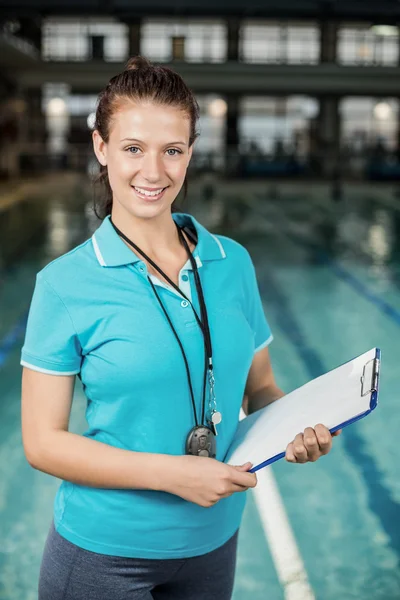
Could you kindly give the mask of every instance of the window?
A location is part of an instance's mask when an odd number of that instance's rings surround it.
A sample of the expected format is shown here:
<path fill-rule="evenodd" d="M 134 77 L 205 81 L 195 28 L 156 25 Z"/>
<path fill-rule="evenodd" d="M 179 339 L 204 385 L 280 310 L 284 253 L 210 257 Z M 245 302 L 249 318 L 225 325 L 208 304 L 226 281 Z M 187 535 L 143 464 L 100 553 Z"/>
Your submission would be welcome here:
<path fill-rule="evenodd" d="M 361 149 L 365 150 L 374 146 L 379 142 L 388 150 L 393 151 L 397 148 L 397 139 L 399 104 L 398 100 L 393 98 L 383 99 L 377 99 L 370 97 L 347 97 L 342 100 L 340 104 L 342 140 L 342 144 L 349 149 Z"/>
<path fill-rule="evenodd" d="M 243 153 L 249 152 L 250 154 L 271 157 L 281 153 L 286 155 L 293 154 L 300 158 L 305 157 L 309 150 L 309 121 L 318 114 L 318 103 L 314 98 L 298 95 L 286 97 L 243 97 L 241 104 L 241 115 L 239 119 L 240 148 Z"/>
<path fill-rule="evenodd" d="M 94 59 L 109 61 L 125 61 L 128 56 L 128 26 L 108 19 L 101 20 L 89 19 L 66 19 L 47 19 L 43 26 L 43 35 L 42 54 L 43 60 L 52 61 L 84 61 Z"/>
<path fill-rule="evenodd" d="M 212 20 L 183 20 L 178 22 L 165 20 L 146 20 L 142 22 L 141 33 L 141 53 L 151 60 L 162 62 L 168 62 L 174 59 L 183 60 L 187 62 L 213 63 L 224 62 L 226 58 L 226 28 L 223 22 Z"/>
<path fill-rule="evenodd" d="M 358 65 L 397 66 L 398 62 L 398 46 L 399 40 L 397 27 L 379 26 L 371 26 L 366 24 L 355 26 L 344 26 L 339 30 L 338 37 L 338 63 L 345 65 Z"/>
<path fill-rule="evenodd" d="M 273 64 L 317 64 L 319 60 L 320 36 L 318 26 L 313 23 L 286 23 L 263 21 L 247 21 L 242 24 L 240 39 L 240 54 L 242 62 Z"/>

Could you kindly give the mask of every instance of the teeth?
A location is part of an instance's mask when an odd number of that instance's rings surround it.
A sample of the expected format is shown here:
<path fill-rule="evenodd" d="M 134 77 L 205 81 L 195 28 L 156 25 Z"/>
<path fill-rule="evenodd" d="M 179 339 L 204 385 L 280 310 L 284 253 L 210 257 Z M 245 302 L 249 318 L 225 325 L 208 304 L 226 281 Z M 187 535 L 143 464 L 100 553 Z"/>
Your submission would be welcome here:
<path fill-rule="evenodd" d="M 158 190 L 151 192 L 146 190 L 142 190 L 142 189 L 135 186 L 134 185 L 134 189 L 140 193 L 147 196 L 156 196 L 160 194 L 163 190 L 163 188 L 161 188 Z"/>

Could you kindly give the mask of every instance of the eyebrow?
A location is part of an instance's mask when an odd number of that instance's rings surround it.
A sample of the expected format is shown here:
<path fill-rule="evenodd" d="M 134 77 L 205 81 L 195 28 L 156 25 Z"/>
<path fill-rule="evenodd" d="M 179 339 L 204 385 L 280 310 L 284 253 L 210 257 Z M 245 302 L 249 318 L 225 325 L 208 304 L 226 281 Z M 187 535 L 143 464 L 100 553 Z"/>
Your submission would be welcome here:
<path fill-rule="evenodd" d="M 176 141 L 174 142 L 170 142 L 164 145 L 181 145 L 185 146 L 188 145 L 184 142 L 180 141 Z M 144 142 L 138 139 L 134 138 L 125 138 L 121 140 L 121 142 L 128 141 L 133 141 L 138 142 L 144 144 Z"/>

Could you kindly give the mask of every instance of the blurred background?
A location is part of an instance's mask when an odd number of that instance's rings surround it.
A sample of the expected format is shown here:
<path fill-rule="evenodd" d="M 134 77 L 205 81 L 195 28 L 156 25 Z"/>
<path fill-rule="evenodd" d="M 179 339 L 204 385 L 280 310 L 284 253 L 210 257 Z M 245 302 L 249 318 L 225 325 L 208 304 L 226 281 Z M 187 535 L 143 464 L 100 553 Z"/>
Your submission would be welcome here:
<path fill-rule="evenodd" d="M 0 600 L 35 600 L 42 548 L 52 516 L 53 497 L 60 482 L 29 467 L 22 451 L 20 427 L 20 352 L 36 273 L 52 260 L 87 239 L 100 224 L 93 211 L 93 196 L 100 193 L 91 183 L 99 170 L 90 142 L 97 94 L 133 55 L 139 54 L 177 70 L 195 93 L 201 108 L 200 133 L 189 169 L 188 198 L 176 200 L 182 211 L 191 213 L 210 230 L 236 239 L 248 248 L 255 264 L 264 307 L 275 338 L 270 350 L 278 385 L 287 392 L 375 346 L 383 349 L 380 405 L 370 416 L 344 430 L 330 454 L 313 464 L 291 465 L 282 460 L 263 470 L 255 492 L 250 492 L 240 536 L 234 599 L 400 600 L 400 479 L 398 441 L 399 426 L 400 226 L 400 45 L 399 41 L 400 3 L 396 0 L 314 0 L 248 1 L 107 0 L 0 0 Z M 84 431 L 85 397 L 77 380 L 70 428 Z"/>

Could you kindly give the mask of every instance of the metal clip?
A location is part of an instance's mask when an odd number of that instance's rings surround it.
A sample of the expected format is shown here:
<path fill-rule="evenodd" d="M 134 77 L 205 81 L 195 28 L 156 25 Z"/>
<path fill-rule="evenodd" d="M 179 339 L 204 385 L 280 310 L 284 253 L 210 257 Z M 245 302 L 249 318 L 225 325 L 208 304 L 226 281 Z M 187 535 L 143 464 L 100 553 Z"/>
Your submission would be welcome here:
<path fill-rule="evenodd" d="M 363 374 L 360 379 L 361 383 L 361 396 L 363 397 L 373 392 L 377 392 L 378 390 L 379 373 L 380 365 L 380 361 L 377 357 L 367 362 L 363 369 Z M 369 389 L 365 390 L 363 386 L 367 386 Z"/>
<path fill-rule="evenodd" d="M 215 381 L 214 374 L 212 369 L 209 369 L 208 372 L 209 384 L 210 388 L 209 393 L 209 409 L 210 413 L 217 410 L 216 409 L 216 404 L 215 385 Z"/>

